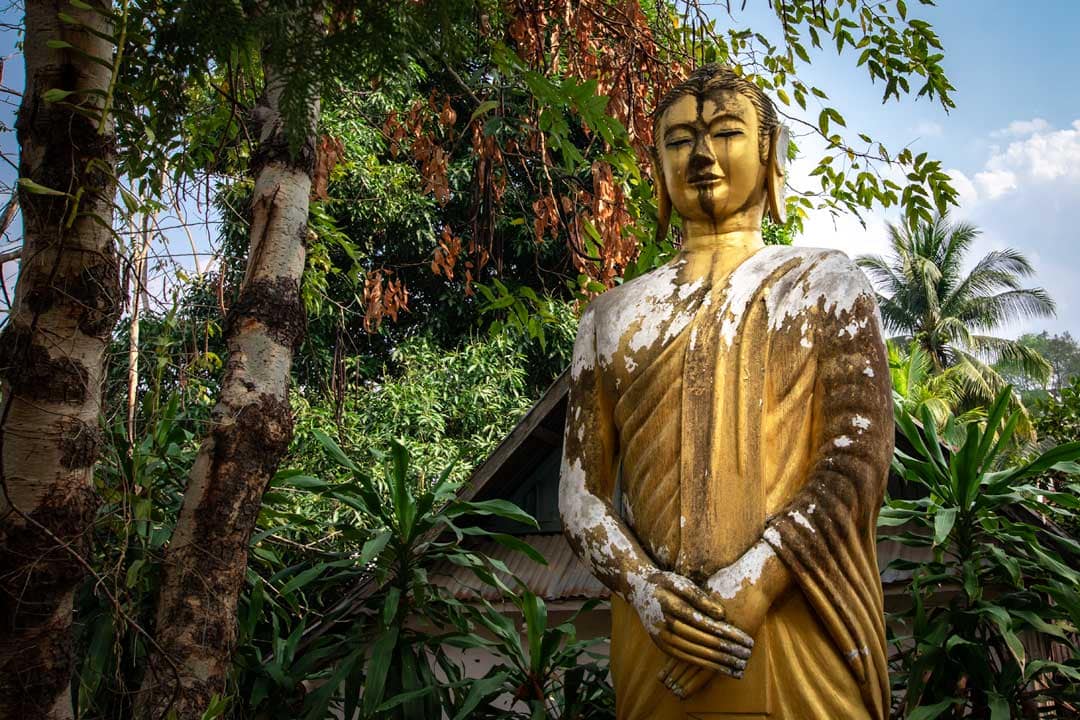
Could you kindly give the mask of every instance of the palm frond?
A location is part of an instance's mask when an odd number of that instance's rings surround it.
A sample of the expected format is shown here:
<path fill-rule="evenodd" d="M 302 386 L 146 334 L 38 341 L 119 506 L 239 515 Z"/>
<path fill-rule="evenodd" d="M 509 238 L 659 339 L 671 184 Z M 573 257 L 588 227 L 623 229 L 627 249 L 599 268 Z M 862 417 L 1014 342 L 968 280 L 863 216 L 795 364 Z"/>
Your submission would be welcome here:
<path fill-rule="evenodd" d="M 976 330 L 987 331 L 1004 324 L 1023 319 L 1042 317 L 1053 317 L 1056 313 L 1056 304 L 1046 291 L 1041 288 L 1012 290 L 985 297 L 972 299 L 956 313 L 958 318 Z"/>
<path fill-rule="evenodd" d="M 1048 382 L 1053 371 L 1053 366 L 1038 351 L 1015 340 L 983 335 L 972 335 L 970 347 L 973 351 L 985 354 L 988 360 L 1005 362 L 1006 366 L 1015 369 L 1027 377 L 1042 384 Z"/>

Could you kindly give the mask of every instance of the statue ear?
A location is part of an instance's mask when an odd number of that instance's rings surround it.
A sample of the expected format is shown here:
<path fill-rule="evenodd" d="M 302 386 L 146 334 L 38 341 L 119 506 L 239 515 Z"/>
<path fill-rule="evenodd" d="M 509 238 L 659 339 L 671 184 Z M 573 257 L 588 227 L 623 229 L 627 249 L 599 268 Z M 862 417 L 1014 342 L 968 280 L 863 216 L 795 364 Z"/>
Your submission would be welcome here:
<path fill-rule="evenodd" d="M 785 126 L 779 125 L 770 133 L 769 155 L 766 181 L 767 209 L 770 218 L 774 223 L 782 225 L 786 222 L 786 207 L 785 202 L 786 180 L 786 169 L 789 140 L 789 131 Z"/>
<path fill-rule="evenodd" d="M 651 150 L 654 185 L 654 189 L 656 194 L 658 215 L 655 239 L 656 244 L 659 245 L 666 240 L 670 226 L 672 207 L 662 168 L 655 148 Z"/>

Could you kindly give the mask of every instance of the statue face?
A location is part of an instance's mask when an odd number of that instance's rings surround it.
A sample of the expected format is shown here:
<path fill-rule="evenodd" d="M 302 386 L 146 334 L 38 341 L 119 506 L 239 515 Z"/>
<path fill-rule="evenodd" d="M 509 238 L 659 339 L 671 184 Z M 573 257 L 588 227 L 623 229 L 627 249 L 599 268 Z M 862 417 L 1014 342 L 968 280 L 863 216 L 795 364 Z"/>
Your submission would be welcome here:
<path fill-rule="evenodd" d="M 761 157 L 757 111 L 748 99 L 738 91 L 720 91 L 705 100 L 690 94 L 679 98 L 662 116 L 656 141 L 660 164 L 672 205 L 684 219 L 718 222 L 739 211 L 764 203 L 767 164 Z"/>

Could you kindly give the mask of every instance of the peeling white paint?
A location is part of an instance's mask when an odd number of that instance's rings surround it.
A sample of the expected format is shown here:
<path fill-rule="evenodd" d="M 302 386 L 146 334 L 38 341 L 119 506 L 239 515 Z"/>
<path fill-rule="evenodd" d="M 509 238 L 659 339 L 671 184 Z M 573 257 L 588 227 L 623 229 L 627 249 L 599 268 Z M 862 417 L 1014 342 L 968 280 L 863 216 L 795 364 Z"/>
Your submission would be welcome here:
<path fill-rule="evenodd" d="M 846 653 L 846 657 L 849 661 L 855 659 L 861 654 L 869 657 L 870 652 L 868 646 L 864 646 L 861 648 L 854 648 Z"/>
<path fill-rule="evenodd" d="M 590 565 L 596 568 L 602 568 L 617 554 L 632 554 L 635 549 L 607 505 L 586 488 L 586 478 L 582 461 L 578 458 L 570 459 L 564 455 L 562 466 L 559 496 L 559 507 L 565 530 L 578 541 Z"/>
<path fill-rule="evenodd" d="M 583 552 L 585 560 L 595 574 L 610 569 L 611 560 L 620 555 L 625 557 L 635 554 L 634 546 L 607 505 L 587 489 L 585 471 L 581 458 L 570 458 L 564 455 L 562 464 L 559 497 L 559 507 L 565 531 L 577 541 Z M 655 635 L 663 624 L 663 613 L 653 585 L 643 573 L 631 570 L 626 575 L 629 591 L 627 601 L 636 609 L 646 628 Z"/>
<path fill-rule="evenodd" d="M 804 527 L 813 533 L 817 533 L 813 526 L 802 513 L 797 510 L 789 512 L 790 517 L 798 524 Z"/>
<path fill-rule="evenodd" d="M 630 587 L 628 601 L 636 610 L 644 626 L 651 635 L 656 636 L 664 625 L 663 610 L 656 596 L 656 588 L 648 579 L 639 573 L 630 572 L 626 578 Z"/>
<path fill-rule="evenodd" d="M 580 321 L 573 352 L 571 371 L 571 378 L 576 381 L 584 371 L 595 367 L 596 351 L 596 323 L 595 312 L 590 306 L 583 314 Z"/>
<path fill-rule="evenodd" d="M 815 512 L 816 508 L 816 503 L 812 503 L 808 506 L 807 510 L 807 514 L 811 515 Z"/>
<path fill-rule="evenodd" d="M 863 318 L 862 320 L 857 322 L 853 320 L 838 333 L 839 337 L 843 337 L 846 332 L 853 339 L 860 329 L 865 328 L 868 322 L 868 318 Z"/>
<path fill-rule="evenodd" d="M 847 447 L 852 444 L 852 440 L 846 435 L 842 435 L 834 439 L 834 445 L 838 447 Z"/>
<path fill-rule="evenodd" d="M 801 346 L 808 349 L 812 348 L 812 344 L 807 337 L 803 337 L 800 341 Z"/>
<path fill-rule="evenodd" d="M 851 424 L 855 427 L 859 429 L 860 434 L 864 431 L 870 428 L 872 423 L 869 419 L 861 415 L 856 415 L 851 419 Z"/>
<path fill-rule="evenodd" d="M 678 285 L 678 272 L 686 260 L 680 260 L 652 271 L 606 294 L 611 299 L 605 300 L 605 307 L 610 309 L 610 314 L 599 328 L 600 359 L 610 364 L 625 335 L 636 327 L 627 342 L 627 349 L 631 354 L 652 346 L 661 338 L 661 332 L 665 330 L 665 341 L 679 334 L 693 318 L 694 313 L 687 311 L 670 314 L 673 306 L 683 306 L 685 300 L 704 285 L 704 279 L 682 285 Z"/>
<path fill-rule="evenodd" d="M 780 329 L 789 318 L 794 318 L 820 303 L 824 312 L 839 317 L 842 313 L 851 311 L 859 297 L 865 295 L 873 296 L 873 292 L 864 275 L 843 252 L 810 248 L 800 248 L 804 251 L 798 256 L 801 261 L 799 266 L 784 274 L 797 279 L 786 292 L 776 292 L 768 298 L 770 329 Z M 785 283 L 777 281 L 777 291 Z"/>
<path fill-rule="evenodd" d="M 719 313 L 722 339 L 730 346 L 741 324 L 743 315 L 762 284 L 782 266 L 790 262 L 794 266 L 773 280 L 771 291 L 764 294 L 770 330 L 782 328 L 789 318 L 795 318 L 821 303 L 824 312 L 838 316 L 844 312 L 850 312 L 861 295 L 873 295 L 867 279 L 842 252 L 814 248 L 769 246 L 757 252 L 735 270 L 729 278 Z M 809 325 L 804 319 L 804 329 Z"/>
<path fill-rule="evenodd" d="M 764 531 L 763 536 L 766 541 L 773 547 L 782 547 L 782 543 L 780 534 L 774 527 L 769 527 Z"/>
<path fill-rule="evenodd" d="M 767 561 L 777 555 L 769 543 L 759 542 L 746 551 L 736 562 L 712 575 L 706 582 L 707 587 L 724 599 L 731 599 L 735 597 L 745 584 L 752 585 L 758 581 Z"/>
<path fill-rule="evenodd" d="M 861 372 L 865 375 L 872 378 L 876 376 L 875 375 L 874 370 L 869 365 Z"/>

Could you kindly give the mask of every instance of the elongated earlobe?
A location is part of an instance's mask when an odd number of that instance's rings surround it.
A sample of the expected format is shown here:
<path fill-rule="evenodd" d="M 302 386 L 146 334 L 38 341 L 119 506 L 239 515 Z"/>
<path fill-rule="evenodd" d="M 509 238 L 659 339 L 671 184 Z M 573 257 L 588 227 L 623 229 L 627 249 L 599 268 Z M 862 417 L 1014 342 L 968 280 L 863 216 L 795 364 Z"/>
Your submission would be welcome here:
<path fill-rule="evenodd" d="M 670 226 L 672 206 L 661 166 L 654 149 L 652 153 L 653 157 L 653 169 L 654 189 L 656 194 L 658 215 L 656 228 L 655 243 L 659 245 L 666 240 Z"/>
<path fill-rule="evenodd" d="M 772 132 L 770 136 L 769 166 L 767 171 L 766 188 L 768 203 L 767 207 L 770 218 L 776 224 L 783 225 L 786 221 L 786 206 L 785 202 L 786 182 L 786 169 L 789 140 L 789 131 L 784 125 L 778 125 Z"/>

